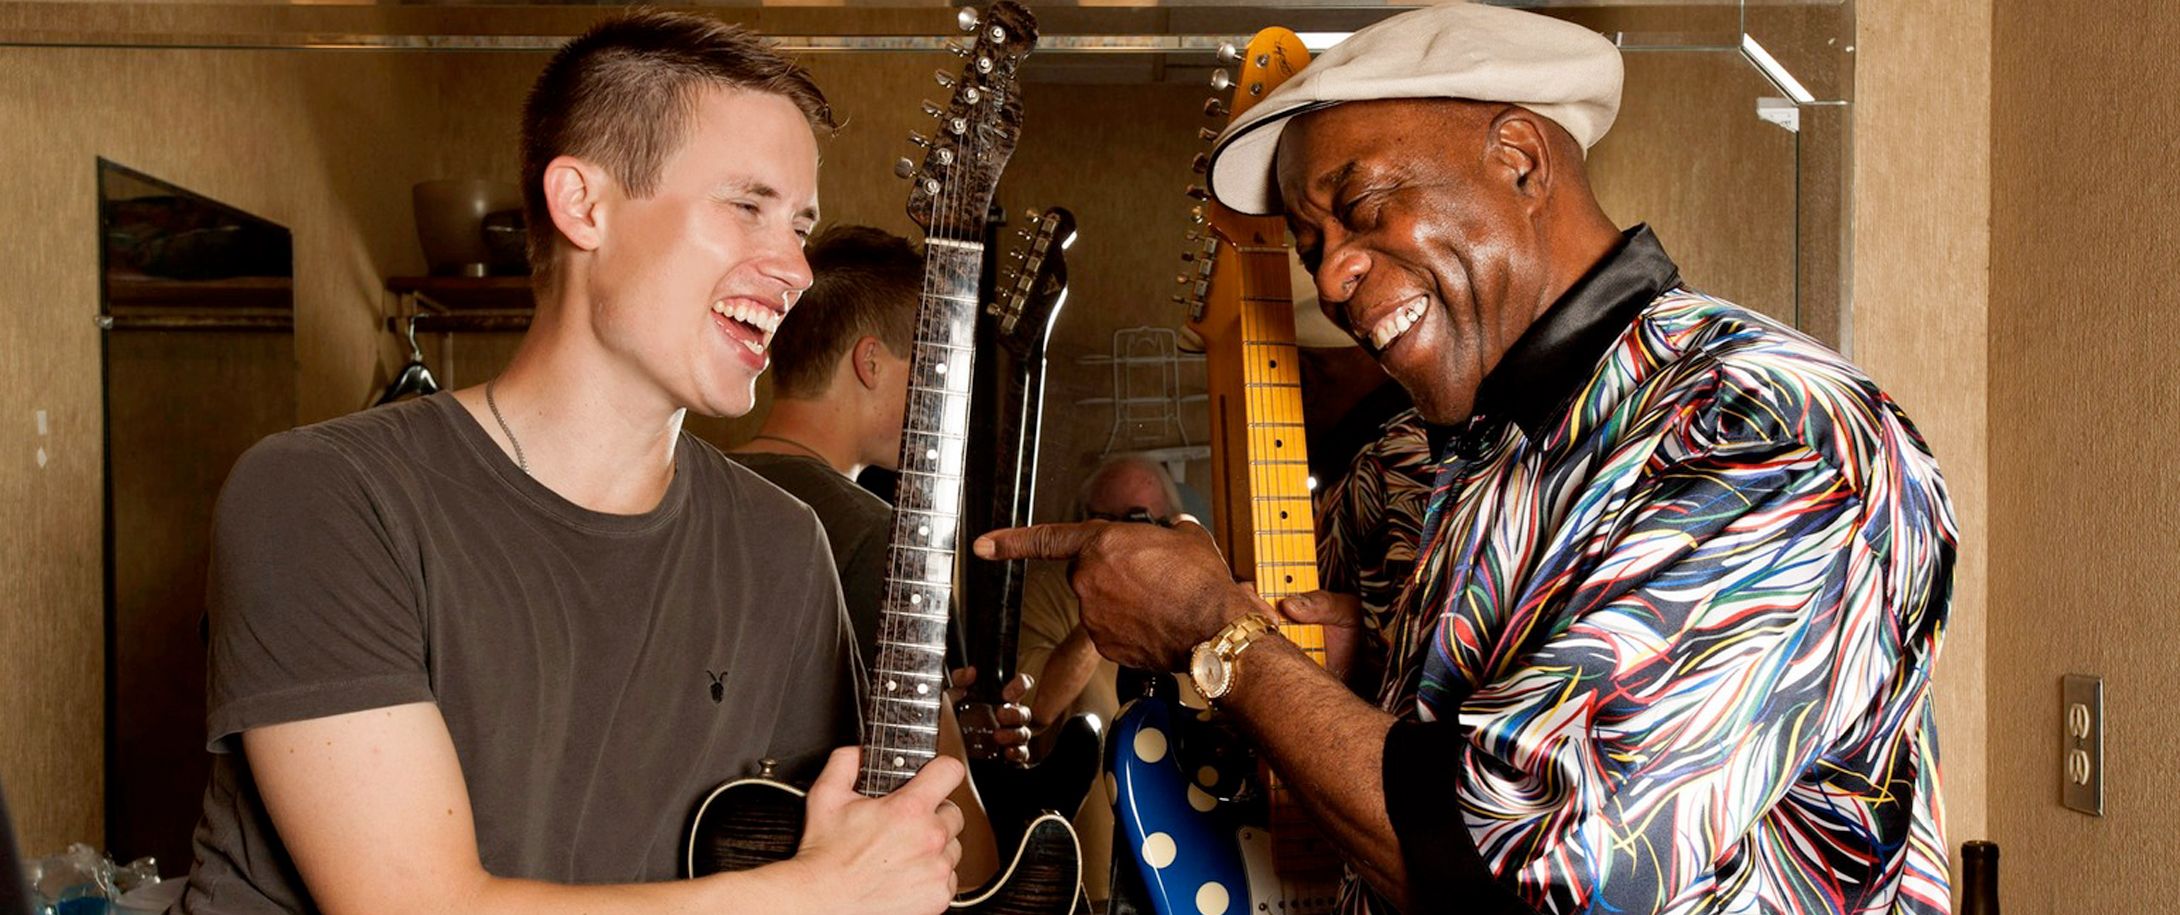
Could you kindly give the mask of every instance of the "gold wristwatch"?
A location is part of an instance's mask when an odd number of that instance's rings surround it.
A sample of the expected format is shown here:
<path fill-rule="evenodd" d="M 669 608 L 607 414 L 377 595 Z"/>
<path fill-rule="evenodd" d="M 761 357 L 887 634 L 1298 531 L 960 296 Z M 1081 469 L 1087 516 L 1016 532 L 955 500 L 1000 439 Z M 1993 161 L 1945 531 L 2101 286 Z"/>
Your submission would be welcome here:
<path fill-rule="evenodd" d="M 1194 647 L 1190 660 L 1190 675 L 1198 692 L 1207 700 L 1215 702 L 1230 693 L 1237 678 L 1237 662 L 1239 655 L 1260 638 L 1277 631 L 1275 622 L 1263 615 L 1252 613 L 1233 620 L 1212 637 Z"/>

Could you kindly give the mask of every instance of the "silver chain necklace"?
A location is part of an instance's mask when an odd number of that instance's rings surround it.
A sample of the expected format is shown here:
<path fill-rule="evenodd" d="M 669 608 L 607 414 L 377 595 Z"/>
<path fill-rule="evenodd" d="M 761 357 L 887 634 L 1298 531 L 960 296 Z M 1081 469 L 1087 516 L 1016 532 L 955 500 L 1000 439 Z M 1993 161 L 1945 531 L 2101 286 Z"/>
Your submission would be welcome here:
<path fill-rule="evenodd" d="M 522 449 L 496 404 L 493 389 L 496 380 L 487 383 L 485 393 L 489 409 L 504 434 L 512 446 L 519 467 L 525 474 L 530 475 Z"/>

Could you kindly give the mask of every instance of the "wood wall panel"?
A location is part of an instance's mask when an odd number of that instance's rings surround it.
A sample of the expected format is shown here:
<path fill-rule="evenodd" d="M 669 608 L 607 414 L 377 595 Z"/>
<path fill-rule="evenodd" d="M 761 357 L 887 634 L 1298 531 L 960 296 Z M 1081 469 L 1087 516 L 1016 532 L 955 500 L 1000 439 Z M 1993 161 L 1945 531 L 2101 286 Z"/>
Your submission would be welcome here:
<path fill-rule="evenodd" d="M 2180 103 L 2169 89 L 2180 73 L 2171 50 L 2180 39 L 2180 6 L 2151 0 L 2104 3 L 2001 0 L 1992 29 L 1990 456 L 1991 466 L 1991 823 L 2003 847 L 2005 904 L 2012 915 L 2172 911 L 2180 894 L 2180 796 L 2172 780 L 2180 746 L 2169 699 L 2180 656 L 2170 597 L 2180 585 L 2180 514 L 2175 513 L 2175 455 L 2180 453 L 2180 371 L 2171 352 L 2180 327 L 2174 200 L 2180 198 Z M 2096 819 L 2060 804 L 2061 676 L 2071 673 L 2102 675 L 2105 683 L 2105 816 Z"/>

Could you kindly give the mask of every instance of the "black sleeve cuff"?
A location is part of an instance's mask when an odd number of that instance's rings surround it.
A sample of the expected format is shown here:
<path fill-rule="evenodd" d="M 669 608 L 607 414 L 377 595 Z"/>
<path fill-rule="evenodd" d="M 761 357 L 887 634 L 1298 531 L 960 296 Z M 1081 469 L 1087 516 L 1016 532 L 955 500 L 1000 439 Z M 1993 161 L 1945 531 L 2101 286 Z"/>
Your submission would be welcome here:
<path fill-rule="evenodd" d="M 1382 773 L 1387 814 L 1399 844 L 1407 875 L 1407 915 L 1459 912 L 1463 915 L 1538 915 L 1492 874 L 1467 828 L 1458 801 L 1464 738 L 1451 722 L 1399 721 L 1389 730 L 1383 750 Z"/>

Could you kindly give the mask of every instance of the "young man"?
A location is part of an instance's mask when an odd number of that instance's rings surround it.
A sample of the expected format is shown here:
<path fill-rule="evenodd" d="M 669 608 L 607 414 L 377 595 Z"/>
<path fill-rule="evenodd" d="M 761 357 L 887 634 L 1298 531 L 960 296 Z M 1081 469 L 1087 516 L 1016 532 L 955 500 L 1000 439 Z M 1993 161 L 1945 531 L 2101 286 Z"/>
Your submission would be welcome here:
<path fill-rule="evenodd" d="M 267 439 L 237 463 L 216 514 L 209 733 L 217 756 L 184 912 L 940 912 L 951 894 L 960 812 L 943 799 L 961 778 L 960 764 L 942 759 L 886 799 L 854 794 L 855 751 L 836 750 L 810 791 L 804 843 L 791 861 L 750 871 L 675 882 L 688 815 L 707 788 L 777 759 L 784 774 L 807 773 L 830 746 L 856 742 L 854 659 L 825 542 L 809 510 L 679 429 L 684 410 L 732 416 L 749 410 L 772 332 L 810 280 L 801 241 L 817 217 L 817 131 L 831 124 L 824 99 L 807 75 L 747 32 L 697 17 L 649 13 L 609 21 L 568 45 L 546 66 L 524 110 L 523 162 L 538 313 L 509 370 L 486 385 L 306 427 Z"/>
<path fill-rule="evenodd" d="M 827 533 L 851 619 L 866 666 L 875 656 L 877 615 L 885 587 L 884 568 L 893 507 L 853 481 L 866 466 L 893 468 L 898 464 L 907 401 L 909 360 L 924 268 L 922 255 L 907 240 L 867 226 L 836 226 L 811 239 L 806 253 L 814 280 L 785 321 L 773 348 L 773 402 L 758 434 L 734 452 L 733 458 L 811 506 Z"/>
<path fill-rule="evenodd" d="M 1232 580 L 1201 528 L 1097 523 L 998 533 L 975 544 L 979 555 L 1081 559 L 1073 581 L 1098 650 L 1124 664 L 1190 672 L 1203 692 L 1251 736 L 1360 876 L 1347 911 L 1522 913 L 1872 912 L 1931 915 L 1949 910 L 1929 683 L 1949 596 L 1955 532 L 1936 462 L 1897 406 L 1851 364 L 1791 329 L 1683 287 L 1676 268 L 1646 227 L 1620 232 L 1596 204 L 1582 161 L 1617 113 L 1621 65 L 1611 42 L 1570 23 L 1480 4 L 1449 3 L 1395 16 L 1335 46 L 1228 128 L 1212 155 L 1211 192 L 1242 212 L 1284 212 L 1327 315 L 1369 347 L 1430 423 L 1435 478 L 1414 572 L 1395 612 L 1420 614 L 1427 633 L 1382 707 L 1363 702 L 1267 626 L 1272 609 Z"/>

